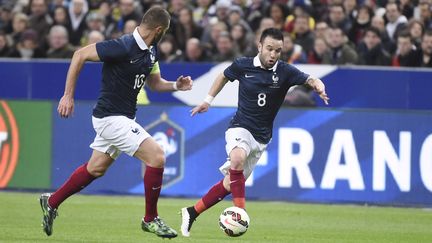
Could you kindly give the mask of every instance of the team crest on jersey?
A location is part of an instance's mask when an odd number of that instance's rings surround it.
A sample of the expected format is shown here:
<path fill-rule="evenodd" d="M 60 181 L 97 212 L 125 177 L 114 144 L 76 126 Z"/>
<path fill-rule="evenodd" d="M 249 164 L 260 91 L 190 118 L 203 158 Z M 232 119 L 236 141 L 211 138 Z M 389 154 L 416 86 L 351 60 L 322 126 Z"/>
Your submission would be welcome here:
<path fill-rule="evenodd" d="M 163 112 L 158 120 L 157 120 L 145 127 L 145 129 L 155 140 L 162 148 L 164 152 L 166 158 L 166 162 L 163 177 L 163 187 L 165 188 L 174 184 L 183 178 L 184 166 L 184 129 L 180 126 L 169 119 L 167 114 Z M 143 174 L 144 176 L 145 166 L 143 166 Z"/>
<path fill-rule="evenodd" d="M 275 71 L 272 76 L 272 81 L 273 81 L 271 86 L 269 87 L 272 88 L 278 88 L 280 87 L 278 83 L 279 79 L 280 78 L 276 75 Z"/>
<path fill-rule="evenodd" d="M 6 101 L 0 101 L 0 188 L 5 188 L 8 184 L 14 174 L 15 169 L 18 162 L 19 148 L 20 148 L 19 139 L 19 133 L 17 124 L 13 113 Z"/>

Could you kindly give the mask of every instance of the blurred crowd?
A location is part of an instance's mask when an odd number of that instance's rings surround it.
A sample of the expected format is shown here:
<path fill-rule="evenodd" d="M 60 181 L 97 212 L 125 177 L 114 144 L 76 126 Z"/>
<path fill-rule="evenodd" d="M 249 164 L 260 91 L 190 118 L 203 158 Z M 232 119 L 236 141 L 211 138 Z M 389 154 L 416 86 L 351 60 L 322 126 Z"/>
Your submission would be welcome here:
<path fill-rule="evenodd" d="M 144 12 L 153 5 L 164 6 L 173 16 L 168 34 L 159 42 L 160 62 L 215 62 L 230 61 L 239 56 L 255 56 L 257 52 L 257 39 L 265 28 L 274 27 L 282 30 L 285 37 L 281 59 L 290 63 L 301 63 L 343 65 L 347 64 L 362 65 L 432 67 L 432 16 L 431 12 L 432 0 L 402 0 L 398 1 L 372 0 L 184 0 L 0 0 L 0 57 L 12 57 L 25 59 L 38 58 L 71 58 L 75 50 L 88 44 L 118 37 L 126 33 L 131 33 L 140 22 Z"/>

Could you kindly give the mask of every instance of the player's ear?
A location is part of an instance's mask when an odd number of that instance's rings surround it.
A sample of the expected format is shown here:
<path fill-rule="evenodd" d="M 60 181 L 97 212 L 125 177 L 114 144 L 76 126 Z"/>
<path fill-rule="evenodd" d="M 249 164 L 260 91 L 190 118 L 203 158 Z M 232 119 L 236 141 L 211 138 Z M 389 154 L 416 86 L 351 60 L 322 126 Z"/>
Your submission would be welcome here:
<path fill-rule="evenodd" d="M 159 34 L 163 32 L 163 27 L 161 26 L 157 26 L 155 29 L 156 33 Z"/>

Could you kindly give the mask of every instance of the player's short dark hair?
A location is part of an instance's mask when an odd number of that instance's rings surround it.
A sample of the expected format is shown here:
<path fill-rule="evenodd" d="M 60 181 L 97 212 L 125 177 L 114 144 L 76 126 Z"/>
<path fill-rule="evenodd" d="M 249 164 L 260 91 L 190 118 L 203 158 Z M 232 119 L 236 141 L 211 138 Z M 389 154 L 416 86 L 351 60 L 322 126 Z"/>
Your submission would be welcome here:
<path fill-rule="evenodd" d="M 141 23 L 151 28 L 155 28 L 158 26 L 162 26 L 165 28 L 169 27 L 169 25 L 171 17 L 167 10 L 159 6 L 154 6 L 149 9 L 144 15 L 142 19 Z"/>
<path fill-rule="evenodd" d="M 277 40 L 281 40 L 283 41 L 284 39 L 282 31 L 280 29 L 272 28 L 266 28 L 262 33 L 260 39 L 260 43 L 264 43 L 263 42 L 266 37 L 270 37 Z"/>

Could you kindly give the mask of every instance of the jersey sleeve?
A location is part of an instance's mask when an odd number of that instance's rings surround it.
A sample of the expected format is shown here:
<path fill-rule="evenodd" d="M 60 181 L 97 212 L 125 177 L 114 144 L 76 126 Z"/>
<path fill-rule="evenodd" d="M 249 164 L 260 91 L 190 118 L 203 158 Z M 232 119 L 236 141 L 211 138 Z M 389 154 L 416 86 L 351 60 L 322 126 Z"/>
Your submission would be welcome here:
<path fill-rule="evenodd" d="M 288 71 L 291 85 L 300 85 L 304 84 L 309 76 L 309 75 L 301 71 L 295 67 L 291 65 L 288 65 Z"/>
<path fill-rule="evenodd" d="M 224 70 L 224 76 L 229 80 L 232 82 L 232 81 L 237 80 L 240 75 L 240 72 L 239 59 L 236 59 L 231 65 Z"/>
<path fill-rule="evenodd" d="M 150 73 L 151 74 L 160 73 L 160 69 L 159 64 L 160 63 L 156 62 L 153 67 Z"/>
<path fill-rule="evenodd" d="M 96 43 L 96 49 L 99 57 L 101 61 L 115 61 L 120 60 L 127 56 L 127 51 L 125 47 L 120 41 L 119 39 L 112 39 L 114 40 L 109 40 L 101 42 Z"/>

